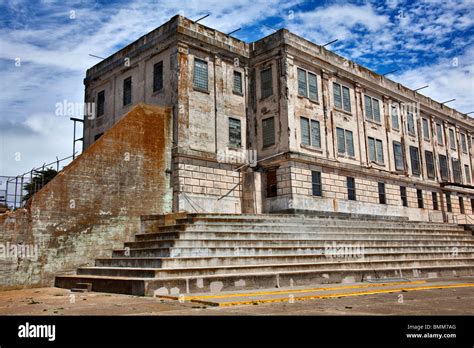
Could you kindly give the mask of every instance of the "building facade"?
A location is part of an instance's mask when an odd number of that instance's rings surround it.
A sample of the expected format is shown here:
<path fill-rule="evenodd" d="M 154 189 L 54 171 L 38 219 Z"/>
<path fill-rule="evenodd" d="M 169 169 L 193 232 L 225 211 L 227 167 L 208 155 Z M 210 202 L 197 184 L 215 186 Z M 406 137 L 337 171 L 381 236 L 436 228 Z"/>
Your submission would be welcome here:
<path fill-rule="evenodd" d="M 95 114 L 85 116 L 84 149 L 89 146 L 137 103 L 156 104 L 172 108 L 173 120 L 172 166 L 158 175 L 167 175 L 173 202 L 169 211 L 253 213 L 302 211 L 330 211 L 366 214 L 406 216 L 414 220 L 474 222 L 474 188 L 472 180 L 474 121 L 466 115 L 445 106 L 283 29 L 258 41 L 249 44 L 180 16 L 176 17 L 88 70 L 85 80 L 85 102 L 95 104 Z"/>

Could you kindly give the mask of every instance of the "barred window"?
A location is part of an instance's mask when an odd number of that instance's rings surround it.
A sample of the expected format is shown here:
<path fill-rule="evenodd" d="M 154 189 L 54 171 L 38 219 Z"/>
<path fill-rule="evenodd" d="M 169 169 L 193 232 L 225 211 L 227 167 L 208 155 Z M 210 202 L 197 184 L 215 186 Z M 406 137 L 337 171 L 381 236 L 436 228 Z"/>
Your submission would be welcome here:
<path fill-rule="evenodd" d="M 123 81 L 123 105 L 125 106 L 131 104 L 132 100 L 132 80 L 130 76 Z"/>
<path fill-rule="evenodd" d="M 263 138 L 263 146 L 269 146 L 274 144 L 275 142 L 274 118 L 275 117 L 271 117 L 266 119 L 262 120 Z"/>
<path fill-rule="evenodd" d="M 377 122 L 381 122 L 380 109 L 379 100 L 366 95 L 365 96 L 365 109 L 366 119 Z"/>
<path fill-rule="evenodd" d="M 105 90 L 101 91 L 97 94 L 97 117 L 99 117 L 103 115 L 105 111 Z"/>
<path fill-rule="evenodd" d="M 229 144 L 232 146 L 237 147 L 241 147 L 241 121 L 238 119 L 233 118 L 229 118 Z"/>
<path fill-rule="evenodd" d="M 272 75 L 272 69 L 271 67 L 261 71 L 261 98 L 265 98 L 272 95 L 273 94 Z"/>
<path fill-rule="evenodd" d="M 313 196 L 322 196 L 322 189 L 321 176 L 321 172 L 317 171 L 312 171 L 312 192 Z"/>
<path fill-rule="evenodd" d="M 379 203 L 382 204 L 386 204 L 386 196 L 385 187 L 385 183 L 383 183 L 379 182 L 378 185 Z"/>
<path fill-rule="evenodd" d="M 242 94 L 243 93 L 242 84 L 242 73 L 237 71 L 234 71 L 233 76 L 233 92 L 238 94 Z"/>
<path fill-rule="evenodd" d="M 417 147 L 410 146 L 410 152 L 411 164 L 412 174 L 415 175 L 420 175 L 420 167 L 419 152 Z"/>
<path fill-rule="evenodd" d="M 333 83 L 333 89 L 334 105 L 338 108 L 348 112 L 351 112 L 350 94 L 349 88 L 348 88 L 337 83 Z"/>
<path fill-rule="evenodd" d="M 461 183 L 461 168 L 460 161 L 456 159 L 452 158 L 452 164 L 453 174 L 453 178 L 455 183 Z"/>
<path fill-rule="evenodd" d="M 442 180 L 444 181 L 448 181 L 448 164 L 446 156 L 442 155 L 439 155 L 440 174 Z"/>
<path fill-rule="evenodd" d="M 299 68 L 297 69 L 298 83 L 298 95 L 301 96 L 308 97 L 307 88 L 306 71 Z"/>
<path fill-rule="evenodd" d="M 320 129 L 320 125 L 319 121 L 313 120 L 309 120 L 308 118 L 300 117 L 301 133 L 301 143 L 304 145 L 312 146 L 317 148 L 321 148 Z"/>
<path fill-rule="evenodd" d="M 403 153 L 402 144 L 399 142 L 393 141 L 393 145 L 395 164 L 395 168 L 396 170 L 401 171 L 405 169 L 403 158 Z"/>
<path fill-rule="evenodd" d="M 314 74 L 308 72 L 308 85 L 309 95 L 309 99 L 316 100 L 318 100 L 317 85 L 317 76 Z"/>
<path fill-rule="evenodd" d="M 208 91 L 208 64 L 206 61 L 202 60 L 196 58 L 194 61 L 194 70 L 193 83 L 193 87 L 199 90 Z"/>
<path fill-rule="evenodd" d="M 163 62 L 161 61 L 155 64 L 154 63 L 153 72 L 153 91 L 155 92 L 161 90 L 163 87 Z"/>
<path fill-rule="evenodd" d="M 356 200 L 356 194 L 355 179 L 352 177 L 347 177 L 347 181 L 348 199 L 351 200 Z"/>
<path fill-rule="evenodd" d="M 352 131 L 345 130 L 341 128 L 336 128 L 337 136 L 338 154 L 345 154 L 349 156 L 354 157 L 355 155 L 354 150 L 353 135 Z"/>
<path fill-rule="evenodd" d="M 432 179 L 435 178 L 435 173 L 434 160 L 433 153 L 429 151 L 425 151 L 425 155 L 427 174 L 428 178 Z"/>
<path fill-rule="evenodd" d="M 383 142 L 380 140 L 369 137 L 368 139 L 369 151 L 369 159 L 370 161 L 382 164 L 384 163 L 383 150 Z"/>
<path fill-rule="evenodd" d="M 432 198 L 433 206 L 433 210 L 437 210 L 439 209 L 438 202 L 438 197 L 436 192 L 432 192 Z"/>
<path fill-rule="evenodd" d="M 310 145 L 310 134 L 309 119 L 302 117 L 300 117 L 301 137 L 301 143 L 304 145 Z"/>

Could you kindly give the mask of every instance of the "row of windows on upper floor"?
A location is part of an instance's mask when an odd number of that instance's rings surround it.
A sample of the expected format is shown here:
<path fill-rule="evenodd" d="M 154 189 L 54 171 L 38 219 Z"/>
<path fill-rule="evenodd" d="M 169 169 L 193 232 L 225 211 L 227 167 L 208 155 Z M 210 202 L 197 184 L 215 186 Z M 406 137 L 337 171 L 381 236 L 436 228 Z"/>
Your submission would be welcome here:
<path fill-rule="evenodd" d="M 301 68 L 297 68 L 298 95 L 314 101 L 318 101 L 317 75 Z M 352 113 L 351 108 L 351 96 L 349 87 L 333 81 L 333 101 L 335 108 L 345 111 L 347 113 Z M 378 99 L 368 95 L 364 95 L 364 107 L 366 119 L 381 124 L 381 113 L 380 102 Z M 262 99 L 273 94 L 272 71 L 272 67 L 261 70 L 261 93 Z M 400 124 L 399 105 L 392 103 L 390 112 L 392 129 L 399 131 L 401 129 Z M 407 112 L 407 120 L 406 125 L 408 134 L 416 137 L 415 118 L 413 112 Z M 422 131 L 424 140 L 430 140 L 431 135 L 430 128 L 430 122 L 427 118 L 422 118 Z M 443 125 L 440 123 L 436 123 L 436 138 L 439 145 L 444 145 Z M 449 146 L 455 151 L 457 147 L 455 133 L 453 129 L 449 128 Z M 468 153 L 467 137 L 465 133 L 461 133 L 461 146 L 464 153 Z"/>
<path fill-rule="evenodd" d="M 323 197 L 323 185 L 320 171 L 311 171 L 312 196 Z M 278 192 L 277 188 L 276 171 L 272 170 L 267 172 L 267 197 L 276 197 Z M 347 198 L 350 200 L 357 201 L 356 179 L 353 177 L 346 177 Z M 377 182 L 379 204 L 387 204 L 387 197 L 385 183 L 383 182 Z M 408 203 L 407 186 L 400 186 L 400 198 L 403 207 L 408 207 Z M 416 192 L 417 196 L 417 208 L 425 208 L 425 204 L 423 196 L 423 190 L 417 188 Z M 439 210 L 438 193 L 436 192 L 431 192 L 433 210 Z M 452 208 L 451 193 L 445 193 L 446 208 L 448 212 L 453 212 Z M 464 197 L 458 196 L 460 213 L 465 215 Z M 471 199 L 471 210 L 474 215 L 474 199 Z"/>
<path fill-rule="evenodd" d="M 208 80 L 208 64 L 206 61 L 195 58 L 194 60 L 193 79 L 193 88 L 197 90 L 208 92 L 209 85 Z M 153 92 L 157 92 L 163 89 L 164 86 L 163 81 L 163 62 L 161 61 L 153 65 Z M 122 99 L 123 107 L 132 104 L 132 76 L 123 79 L 123 92 Z M 239 95 L 243 94 L 242 72 L 234 70 L 233 73 L 233 92 Z M 103 116 L 105 112 L 105 90 L 97 92 L 97 117 Z"/>

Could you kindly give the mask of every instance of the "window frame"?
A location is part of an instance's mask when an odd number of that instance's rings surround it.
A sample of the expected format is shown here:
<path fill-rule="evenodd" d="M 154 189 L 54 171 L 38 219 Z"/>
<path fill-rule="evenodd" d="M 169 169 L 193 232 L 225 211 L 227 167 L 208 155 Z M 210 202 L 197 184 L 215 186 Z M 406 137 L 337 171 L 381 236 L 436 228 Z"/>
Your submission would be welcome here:
<path fill-rule="evenodd" d="M 234 70 L 233 73 L 233 84 L 232 89 L 233 93 L 239 95 L 243 95 L 243 76 L 242 72 L 238 71 L 239 70 Z M 236 77 L 237 75 L 240 79 L 240 90 L 237 90 L 236 87 Z"/>
<path fill-rule="evenodd" d="M 263 148 L 269 147 L 275 145 L 276 140 L 275 133 L 275 118 L 276 117 L 273 116 L 262 119 L 262 140 Z M 270 143 L 265 143 L 265 139 L 266 139 L 264 135 L 265 133 L 265 124 L 266 122 L 270 122 L 271 119 L 272 121 L 272 126 L 273 130 L 272 134 L 272 142 Z"/>
<path fill-rule="evenodd" d="M 308 117 L 300 116 L 300 144 L 303 146 L 308 146 L 317 149 L 321 149 L 321 134 L 320 121 L 309 118 Z M 303 142 L 303 132 L 302 121 L 305 120 L 308 122 L 308 133 L 309 131 L 308 138 L 309 142 L 307 144 Z M 318 144 L 314 144 L 315 140 L 314 135 L 314 126 L 317 125 L 318 131 Z"/>
<path fill-rule="evenodd" d="M 398 111 L 398 106 L 394 104 L 391 104 L 390 112 L 391 116 L 391 119 L 392 129 L 398 131 L 400 130 L 400 125 Z M 396 119 L 396 127 L 395 127 L 394 123 L 395 125 L 394 119 Z M 393 112 L 395 109 L 395 113 Z"/>
<path fill-rule="evenodd" d="M 364 107 L 365 119 L 368 121 L 373 122 L 379 124 L 381 124 L 381 117 L 382 117 L 381 113 L 380 100 L 376 98 L 366 94 L 364 94 Z M 374 101 L 376 101 L 378 106 L 378 119 L 375 118 L 375 112 Z M 370 101 L 370 110 L 372 117 L 373 118 L 369 118 L 367 100 L 369 99 Z"/>
<path fill-rule="evenodd" d="M 466 180 L 466 183 L 471 184 L 472 184 L 472 182 L 470 166 L 466 164 L 464 164 L 464 172 Z"/>
<path fill-rule="evenodd" d="M 233 117 L 229 117 L 228 120 L 228 127 L 229 137 L 228 141 L 229 147 L 238 148 L 242 148 L 242 123 L 240 119 Z M 237 139 L 237 136 L 232 134 L 232 122 L 236 122 L 237 125 L 238 123 L 238 143 L 233 143 L 232 140 L 233 138 Z"/>
<path fill-rule="evenodd" d="M 158 92 L 164 89 L 164 70 L 163 61 L 159 61 L 153 65 L 153 93 Z M 158 68 L 160 68 L 162 72 L 158 73 L 159 72 Z M 157 82 L 160 82 L 161 80 L 161 85 Z"/>
<path fill-rule="evenodd" d="M 122 100 L 123 102 L 122 106 L 124 107 L 132 104 L 132 77 L 130 76 L 123 80 L 123 96 Z M 129 89 L 129 100 L 127 98 L 128 96 L 128 92 L 126 95 L 126 91 L 128 91 Z M 128 89 L 128 83 L 130 87 Z"/>
<path fill-rule="evenodd" d="M 353 132 L 340 127 L 336 127 L 336 131 L 337 151 L 338 155 L 343 156 L 349 157 L 350 158 L 354 158 L 355 156 L 355 152 L 354 141 Z M 339 143 L 339 130 L 343 130 L 344 142 L 343 141 L 344 148 L 344 152 L 340 152 Z M 352 154 L 349 153 L 349 149 L 348 142 L 349 144 L 348 136 L 347 138 L 348 133 L 350 134 L 351 142 Z"/>
<path fill-rule="evenodd" d="M 446 203 L 447 212 L 452 213 L 452 207 L 451 194 L 449 193 L 445 193 Z"/>
<path fill-rule="evenodd" d="M 404 151 L 402 143 L 397 141 L 393 141 L 392 144 L 393 145 L 394 157 L 395 170 L 398 171 L 404 171 L 405 169 L 405 164 L 404 160 L 405 154 L 404 156 Z M 401 162 L 402 168 L 400 169 L 398 168 L 397 163 L 397 155 L 396 146 L 398 145 L 400 146 L 400 150 Z"/>
<path fill-rule="evenodd" d="M 353 177 L 346 177 L 346 183 L 348 198 L 348 200 L 350 200 L 357 201 L 356 188 L 355 178 Z"/>
<path fill-rule="evenodd" d="M 264 99 L 269 97 L 273 95 L 273 70 L 272 66 L 270 66 L 260 70 L 260 95 L 261 99 Z M 265 73 L 268 73 L 268 81 L 263 78 Z M 266 91 L 265 86 L 265 84 L 268 84 L 268 88 L 266 93 L 263 93 Z"/>
<path fill-rule="evenodd" d="M 407 190 L 406 186 L 400 186 L 400 197 L 402 202 L 402 206 L 407 207 L 408 207 L 408 201 Z"/>
<path fill-rule="evenodd" d="M 312 195 L 314 196 L 321 197 L 323 196 L 322 191 L 322 172 L 320 171 L 311 171 Z"/>
<path fill-rule="evenodd" d="M 438 197 L 437 192 L 432 192 L 432 196 L 433 210 L 439 210 L 439 208 Z"/>
<path fill-rule="evenodd" d="M 436 123 L 437 141 L 438 145 L 440 145 L 444 146 L 444 141 L 443 128 L 442 124 L 438 123 Z"/>
<path fill-rule="evenodd" d="M 465 133 L 460 132 L 461 140 L 461 148 L 463 153 L 467 154 L 468 152 L 468 150 L 467 137 Z"/>
<path fill-rule="evenodd" d="M 426 150 L 425 151 L 425 161 L 426 165 L 427 177 L 430 179 L 435 179 L 436 175 L 435 174 L 435 169 L 434 156 L 433 152 Z M 431 162 L 427 159 L 430 158 L 431 158 Z M 430 168 L 431 170 L 431 175 L 430 172 Z M 429 154 L 430 156 L 427 155 Z"/>
<path fill-rule="evenodd" d="M 371 137 L 368 137 L 369 157 L 369 161 L 375 163 L 379 165 L 384 165 L 383 143 L 383 141 L 379 139 Z M 374 157 L 372 160 L 371 145 L 370 147 L 371 142 L 372 141 L 374 148 Z"/>
<path fill-rule="evenodd" d="M 411 171 L 412 175 L 416 176 L 420 176 L 421 174 L 421 168 L 420 155 L 418 147 L 414 146 L 410 146 L 409 149 L 410 157 Z M 416 160 L 413 154 L 413 151 L 416 150 Z M 415 168 L 416 167 L 416 171 Z"/>
<path fill-rule="evenodd" d="M 96 110 L 97 118 L 102 117 L 105 113 L 105 90 L 100 90 L 102 91 L 97 92 L 97 105 Z M 102 98 L 100 97 L 101 95 L 102 97 Z M 102 101 L 102 102 L 99 101 L 103 100 Z"/>
<path fill-rule="evenodd" d="M 456 140 L 455 131 L 451 128 L 449 128 L 449 145 L 451 150 L 455 150 L 457 149 Z"/>
<path fill-rule="evenodd" d="M 418 208 L 421 209 L 425 208 L 424 207 L 423 190 L 421 189 L 416 189 L 417 199 Z"/>
<path fill-rule="evenodd" d="M 422 118 L 422 125 L 423 135 L 423 139 L 429 141 L 430 139 L 429 120 L 425 118 Z M 426 125 L 426 129 L 425 131 L 425 127 Z"/>
<path fill-rule="evenodd" d="M 409 112 L 407 114 L 407 132 L 409 135 L 416 136 L 416 135 L 415 117 L 413 113 Z M 413 130 L 410 130 L 410 125 L 412 125 Z M 410 121 L 411 119 L 411 123 Z"/>
<path fill-rule="evenodd" d="M 382 204 L 387 204 L 386 195 L 385 183 L 381 182 L 378 182 L 378 187 L 379 203 Z"/>
<path fill-rule="evenodd" d="M 345 85 L 338 82 L 333 82 L 333 104 L 335 108 L 346 113 L 352 114 L 351 99 L 350 92 L 350 88 Z M 335 94 L 336 86 L 337 84 L 340 95 L 341 102 L 341 106 L 336 105 L 336 99 Z M 346 104 L 346 99 L 344 96 L 344 90 L 343 92 L 344 87 L 347 91 L 347 95 L 348 99 Z M 347 105 L 347 110 L 346 108 Z"/>
<path fill-rule="evenodd" d="M 438 158 L 440 171 L 440 177 L 442 181 L 447 182 L 449 179 L 449 163 L 446 155 L 438 154 Z M 445 164 L 445 166 L 442 165 Z M 445 175 L 442 174 L 444 173 Z"/>
<path fill-rule="evenodd" d="M 193 68 L 193 90 L 209 93 L 209 62 L 203 59 L 195 57 L 194 59 Z M 202 63 L 206 68 L 205 70 L 206 74 L 206 84 L 205 88 L 199 85 L 199 82 L 200 76 L 198 76 L 198 72 L 199 72 L 201 68 L 197 66 Z M 204 78 L 202 78 L 202 81 L 204 81 Z"/>

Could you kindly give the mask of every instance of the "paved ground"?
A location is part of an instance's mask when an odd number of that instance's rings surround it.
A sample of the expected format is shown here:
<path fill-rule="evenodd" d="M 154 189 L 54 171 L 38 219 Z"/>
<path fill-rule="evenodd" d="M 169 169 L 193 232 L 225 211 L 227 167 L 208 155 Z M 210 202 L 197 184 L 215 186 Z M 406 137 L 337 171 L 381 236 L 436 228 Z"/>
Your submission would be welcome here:
<path fill-rule="evenodd" d="M 7 291 L 0 292 L 0 315 L 342 315 L 346 314 L 353 315 L 474 315 L 474 278 L 457 278 L 455 279 L 439 279 L 422 281 L 409 284 L 403 283 L 398 285 L 390 284 L 340 284 L 312 287 L 312 290 L 299 288 L 291 289 L 271 289 L 249 294 L 233 294 L 232 296 L 200 299 L 212 303 L 248 302 L 248 300 L 256 304 L 218 307 L 202 303 L 164 299 L 100 293 L 72 293 L 68 290 L 56 288 L 43 288 Z M 265 303 L 266 300 L 278 302 Z M 365 295 L 357 295 L 358 291 Z"/>

